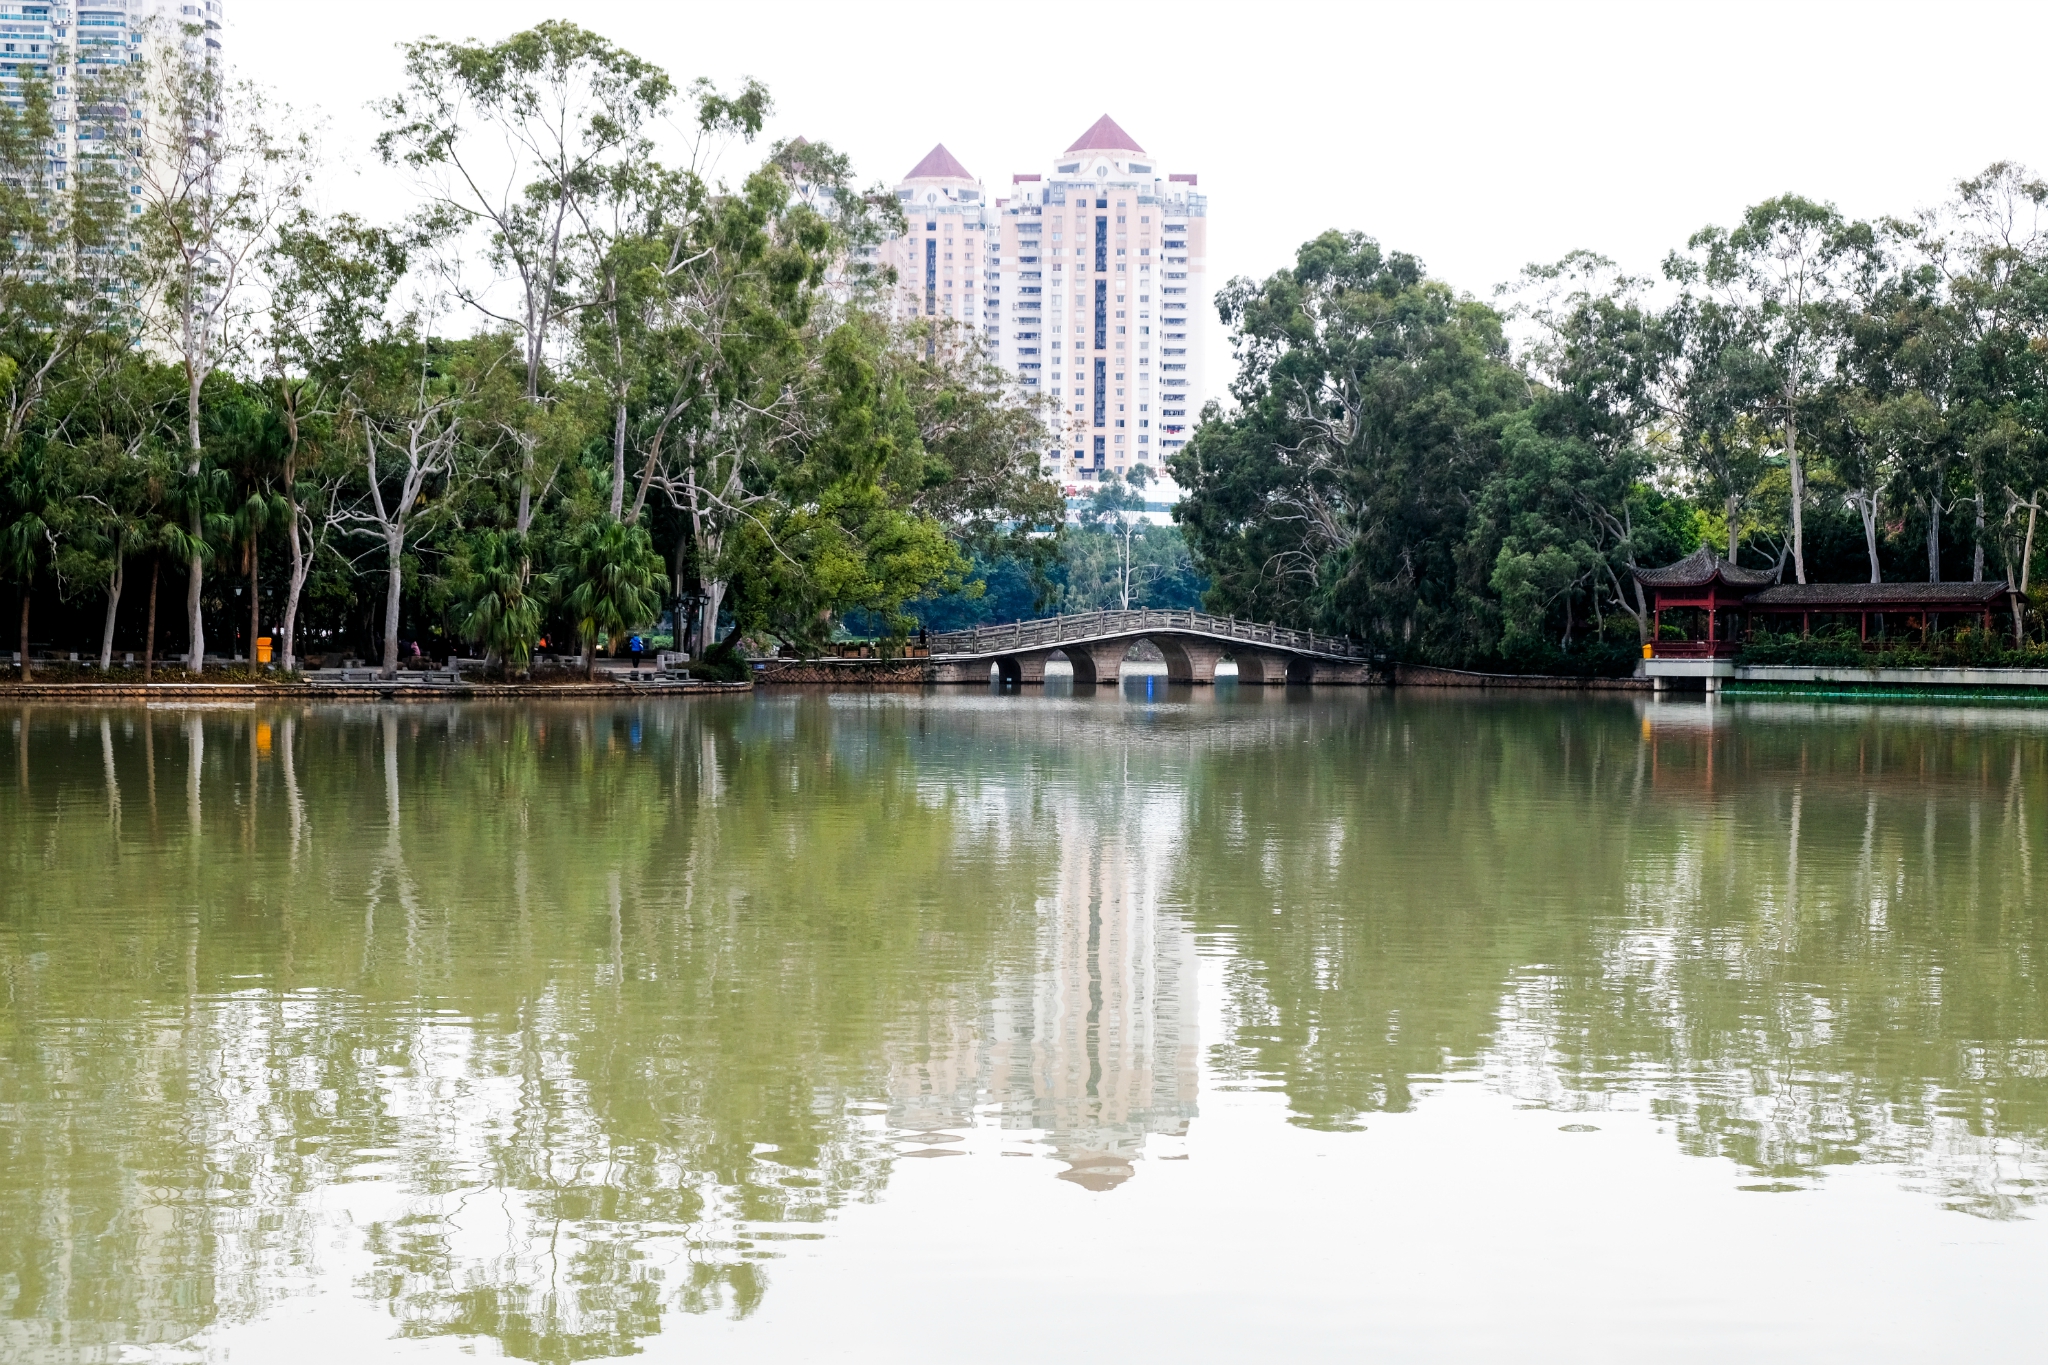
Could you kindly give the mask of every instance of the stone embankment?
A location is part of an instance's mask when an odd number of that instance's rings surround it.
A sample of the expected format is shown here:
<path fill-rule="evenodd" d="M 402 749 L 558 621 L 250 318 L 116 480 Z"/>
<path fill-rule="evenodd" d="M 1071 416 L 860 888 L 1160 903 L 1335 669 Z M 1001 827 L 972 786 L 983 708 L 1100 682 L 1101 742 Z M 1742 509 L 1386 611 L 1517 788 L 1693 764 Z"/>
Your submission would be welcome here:
<path fill-rule="evenodd" d="M 1652 687 L 1649 679 L 1636 677 L 1580 677 L 1553 675 L 1508 675 L 1476 672 L 1396 662 L 1390 669 L 1392 683 L 1398 687 L 1461 688 L 1504 690 L 1647 691 Z"/>
<path fill-rule="evenodd" d="M 753 681 L 765 685 L 921 685 L 933 680 L 931 660 L 927 659 L 820 658 L 811 660 L 789 659 L 754 660 Z"/>
<path fill-rule="evenodd" d="M 698 680 L 641 682 L 599 680 L 595 682 L 508 683 L 490 682 L 435 684 L 372 682 L 339 684 L 261 683 L 17 682 L 0 681 L 0 702 L 12 698 L 79 701 L 127 700 L 212 702 L 272 700 L 316 701 L 353 700 L 547 699 L 560 701 L 602 697 L 682 696 L 749 691 L 751 682 L 724 683 Z"/>

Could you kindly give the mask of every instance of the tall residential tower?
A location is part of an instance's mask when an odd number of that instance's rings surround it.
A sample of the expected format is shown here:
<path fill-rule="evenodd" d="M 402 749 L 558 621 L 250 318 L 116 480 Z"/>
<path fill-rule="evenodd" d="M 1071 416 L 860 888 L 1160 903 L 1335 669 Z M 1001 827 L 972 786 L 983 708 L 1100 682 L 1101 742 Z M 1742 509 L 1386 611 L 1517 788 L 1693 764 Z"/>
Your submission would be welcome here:
<path fill-rule="evenodd" d="M 950 319 L 971 329 L 980 325 L 980 287 L 983 248 L 987 241 L 988 205 L 984 188 L 942 144 L 937 146 L 898 184 L 897 195 L 909 227 L 905 235 L 881 244 L 878 263 L 895 268 L 898 282 L 891 313 L 898 318 L 923 317 Z"/>
<path fill-rule="evenodd" d="M 1194 174 L 1166 174 L 1135 140 L 1105 114 L 1043 172 L 1014 175 L 1010 196 L 991 202 L 984 188 L 943 146 L 936 147 L 897 187 L 910 230 L 883 247 L 879 257 L 899 274 L 894 314 L 979 322 L 982 343 L 1027 393 L 1046 400 L 1050 418 L 1044 467 L 1063 481 L 1085 482 L 1144 468 L 1157 480 L 1165 458 L 1183 445 L 1205 391 L 1200 311 L 1206 298 L 1206 202 Z"/>
<path fill-rule="evenodd" d="M 81 123 L 77 106 L 78 88 L 131 63 L 139 56 L 149 24 L 157 24 L 161 40 L 182 51 L 188 60 L 216 60 L 221 48 L 222 0 L 90 0 L 76 5 L 65 0 L 0 0 L 0 100 L 19 106 L 23 98 L 23 77 L 49 82 L 58 141 L 50 150 L 49 172 L 53 189 L 65 189 L 79 157 L 107 155 L 110 129 L 98 115 Z"/>

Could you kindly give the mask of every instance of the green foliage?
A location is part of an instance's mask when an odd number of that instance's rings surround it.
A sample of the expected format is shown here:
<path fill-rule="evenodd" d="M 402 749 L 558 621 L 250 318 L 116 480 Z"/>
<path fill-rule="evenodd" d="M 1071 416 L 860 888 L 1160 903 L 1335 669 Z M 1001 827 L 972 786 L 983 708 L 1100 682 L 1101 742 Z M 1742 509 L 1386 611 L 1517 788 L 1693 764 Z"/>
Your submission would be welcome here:
<path fill-rule="evenodd" d="M 482 647 L 488 656 L 507 670 L 527 668 L 541 631 L 543 604 L 526 569 L 529 551 L 518 534 L 486 530 L 466 538 L 452 555 L 449 582 L 455 624 L 461 638 Z"/>
<path fill-rule="evenodd" d="M 2007 635 L 1970 626 L 1923 641 L 1911 635 L 1861 640 L 1857 630 L 1832 622 L 1804 636 L 1794 631 L 1753 631 L 1737 660 L 1739 664 L 1847 668 L 2048 668 L 2048 642 L 2014 646 Z"/>
<path fill-rule="evenodd" d="M 450 650 L 465 642 L 516 668 L 552 628 L 607 642 L 670 611 L 709 671 L 745 672 L 741 649 L 813 650 L 846 629 L 899 640 L 917 629 L 1109 606 L 1188 606 L 1352 635 L 1396 656 L 1469 667 L 1600 673 L 1627 668 L 1651 626 L 1633 574 L 1710 542 L 1746 566 L 1803 565 L 1811 577 L 2003 576 L 2032 589 L 2048 489 L 2048 185 L 2007 162 L 1959 183 L 1951 203 L 1909 221 L 1853 222 L 1823 203 L 1781 195 L 1671 256 L 1664 299 L 1589 251 L 1530 268 L 1496 305 L 1467 296 L 1361 233 L 1324 232 L 1265 280 L 1234 279 L 1216 299 L 1240 356 L 1229 408 L 1213 403 L 1170 467 L 1185 492 L 1172 527 L 1144 524 L 1141 489 L 1101 483 L 1074 517 L 1039 466 L 1049 413 L 990 362 L 975 328 L 890 318 L 868 247 L 904 224 L 893 192 L 855 183 L 850 158 L 823 141 L 780 142 L 727 182 L 711 168 L 765 126 L 767 91 L 683 81 L 576 24 L 551 20 L 494 42 L 412 43 L 376 149 L 420 177 L 418 209 L 399 227 L 306 209 L 309 141 L 219 70 L 155 72 L 146 95 L 161 115 L 205 110 L 206 135 L 153 149 L 133 225 L 120 157 L 81 166 L 67 195 L 49 193 L 50 93 L 28 80 L 0 116 L 0 538 L 37 601 L 103 601 L 102 650 L 145 629 L 136 580 L 168 595 L 156 636 L 285 631 L 288 653 L 396 654 L 401 636 Z M 67 639 L 91 612 L 36 613 Z M 446 293 L 465 313 L 407 312 Z"/>
<path fill-rule="evenodd" d="M 551 580 L 594 666 L 595 647 L 601 643 L 614 652 L 625 634 L 651 624 L 660 611 L 663 564 L 653 550 L 645 529 L 604 518 L 582 527 L 563 544 Z M 517 606 L 508 603 L 499 616 L 508 636 L 524 600 Z"/>

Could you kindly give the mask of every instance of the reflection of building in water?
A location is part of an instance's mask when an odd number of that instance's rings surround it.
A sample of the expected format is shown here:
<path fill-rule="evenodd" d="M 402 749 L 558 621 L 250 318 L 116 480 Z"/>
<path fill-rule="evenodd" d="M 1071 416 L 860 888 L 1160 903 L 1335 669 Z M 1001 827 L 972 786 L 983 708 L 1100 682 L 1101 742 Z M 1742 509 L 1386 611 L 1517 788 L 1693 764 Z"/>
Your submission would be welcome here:
<path fill-rule="evenodd" d="M 1060 845 L 1057 881 L 1039 903 L 1041 922 L 1034 970 L 1001 980 L 978 1011 L 957 1000 L 935 1000 L 890 1072 L 892 1124 L 926 1130 L 969 1122 L 976 1106 L 998 1106 L 1004 1129 L 1037 1131 L 1069 1168 L 1061 1177 L 1095 1190 L 1109 1190 L 1129 1179 L 1149 1134 L 1184 1134 L 1197 1102 L 1196 956 L 1192 931 L 1179 917 L 1160 912 L 1160 888 L 1171 860 L 1181 824 L 1176 800 L 1165 795 L 1100 821 L 1080 806 L 1117 797 L 1097 791 L 1067 805 L 1058 820 Z"/>

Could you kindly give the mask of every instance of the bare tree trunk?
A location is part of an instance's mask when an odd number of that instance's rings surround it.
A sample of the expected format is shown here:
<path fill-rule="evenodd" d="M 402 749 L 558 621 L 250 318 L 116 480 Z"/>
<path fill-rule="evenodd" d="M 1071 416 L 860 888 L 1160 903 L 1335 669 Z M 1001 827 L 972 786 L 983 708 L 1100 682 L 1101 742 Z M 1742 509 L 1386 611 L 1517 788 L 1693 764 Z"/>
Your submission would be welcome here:
<path fill-rule="evenodd" d="M 19 637 L 19 680 L 25 684 L 31 680 L 31 667 L 29 659 L 29 639 L 32 579 L 23 583 L 20 610 Z"/>
<path fill-rule="evenodd" d="M 1940 555 L 1940 480 L 1938 474 L 1934 493 L 1923 501 L 1928 511 L 1928 522 L 1926 534 L 1926 547 L 1929 570 L 1929 582 L 1941 582 Z"/>
<path fill-rule="evenodd" d="M 260 560 L 260 542 L 252 532 L 248 547 L 248 586 L 250 597 L 250 626 L 248 650 L 248 658 L 251 670 L 255 670 L 257 659 L 257 642 L 260 632 L 259 572 Z"/>
<path fill-rule="evenodd" d="M 203 673 L 205 644 L 203 632 L 202 611 L 203 561 L 196 551 L 190 558 L 188 565 L 187 611 L 188 637 L 187 668 L 196 675 Z M 193 533 L 196 539 L 198 528 L 198 517 L 195 511 Z"/>
<path fill-rule="evenodd" d="M 2035 490 L 2029 503 L 2027 529 L 2020 558 L 2018 590 L 2010 599 L 2014 622 L 2014 643 L 2017 648 L 2026 644 L 2025 622 L 2025 597 L 2029 586 L 2032 551 L 2039 508 L 2039 490 Z M 2008 564 L 2008 585 L 2012 585 L 2011 569 Z"/>
<path fill-rule="evenodd" d="M 99 665 L 101 673 L 105 674 L 110 668 L 116 617 L 124 582 L 125 561 L 117 543 L 113 568 L 110 577 L 109 599 L 107 607 Z"/>
<path fill-rule="evenodd" d="M 704 583 L 706 598 L 702 611 L 699 640 L 705 643 L 706 653 L 710 647 L 710 642 L 717 640 L 717 623 L 727 585 L 724 580 L 714 580 Z"/>
<path fill-rule="evenodd" d="M 1975 541 L 1973 552 L 1973 562 L 1972 583 L 1983 583 L 1986 560 L 1984 546 L 1986 527 L 1984 494 L 1981 488 L 1981 470 L 1976 477 L 1977 489 L 1974 500 L 1974 519 Z"/>
<path fill-rule="evenodd" d="M 1803 555 L 1803 506 L 1805 487 L 1805 476 L 1796 443 L 1796 420 L 1788 403 L 1785 443 L 1791 484 L 1792 551 L 1797 584 L 1806 584 L 1807 578 Z"/>
<path fill-rule="evenodd" d="M 1874 584 L 1882 582 L 1877 536 L 1877 526 L 1880 516 L 1880 493 L 1872 488 L 1858 498 L 1858 506 L 1865 534 L 1870 571 L 1870 582 Z"/>
<path fill-rule="evenodd" d="M 153 676 L 153 661 L 156 636 L 157 603 L 160 572 L 160 561 L 152 554 L 151 561 L 151 574 L 145 635 L 144 664 L 144 678 L 147 682 Z"/>
<path fill-rule="evenodd" d="M 297 610 L 301 591 L 306 575 L 306 558 L 300 539 L 299 507 L 295 497 L 287 501 L 290 519 L 289 544 L 291 555 L 291 568 L 281 632 L 282 654 L 281 658 L 283 672 L 294 672 L 297 666 L 295 635 Z"/>
<path fill-rule="evenodd" d="M 1736 494 L 1731 492 L 1724 498 L 1724 513 L 1727 529 L 1727 563 L 1737 564 L 1738 554 L 1740 497 Z"/>
<path fill-rule="evenodd" d="M 190 456 L 186 472 L 195 485 L 188 530 L 194 546 L 188 565 L 187 614 L 188 636 L 187 666 L 194 675 L 203 675 L 205 645 L 202 619 L 203 560 L 199 550 L 203 529 L 202 513 L 198 503 L 196 487 L 201 468 L 200 402 L 203 370 L 188 361 L 188 436 Z M 191 300 L 187 297 L 185 327 L 188 357 L 195 353 L 192 338 Z"/>
<path fill-rule="evenodd" d="M 403 531 L 389 528 L 386 532 L 388 559 L 387 588 L 385 609 L 382 677 L 387 680 L 395 677 L 398 660 L 398 631 L 402 586 L 402 555 Z"/>
<path fill-rule="evenodd" d="M 613 520 L 620 520 L 624 511 L 625 457 L 627 422 L 627 403 L 622 397 L 615 406 L 612 471 L 612 484 L 610 496 L 610 513 Z"/>
<path fill-rule="evenodd" d="M 523 537 L 530 531 L 532 518 L 532 482 L 534 471 L 532 446 L 530 442 L 522 442 L 523 459 L 516 527 L 517 532 Z M 522 582 L 526 578 L 530 565 L 522 559 Z"/>

